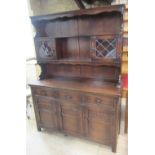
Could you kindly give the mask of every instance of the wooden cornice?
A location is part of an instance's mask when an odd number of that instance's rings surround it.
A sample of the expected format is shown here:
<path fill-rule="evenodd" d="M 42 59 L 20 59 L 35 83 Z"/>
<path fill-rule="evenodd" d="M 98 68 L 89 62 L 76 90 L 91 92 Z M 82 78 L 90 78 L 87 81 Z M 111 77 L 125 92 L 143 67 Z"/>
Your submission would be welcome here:
<path fill-rule="evenodd" d="M 75 10 L 66 12 L 62 12 L 58 13 L 45 15 L 37 16 L 32 16 L 30 17 L 33 23 L 41 21 L 45 21 L 52 20 L 59 18 L 69 18 L 77 16 L 90 15 L 94 15 L 102 13 L 119 12 L 117 13 L 123 14 L 124 12 L 124 5 L 111 5 L 113 6 L 98 7 L 86 9 L 79 10 Z"/>

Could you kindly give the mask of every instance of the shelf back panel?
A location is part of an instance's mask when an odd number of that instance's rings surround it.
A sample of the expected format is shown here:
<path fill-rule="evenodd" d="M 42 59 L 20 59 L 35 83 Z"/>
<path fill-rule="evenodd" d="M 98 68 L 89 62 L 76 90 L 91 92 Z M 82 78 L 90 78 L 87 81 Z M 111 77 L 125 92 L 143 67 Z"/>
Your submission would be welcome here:
<path fill-rule="evenodd" d="M 73 77 L 91 78 L 98 79 L 109 80 L 113 81 L 117 81 L 119 76 L 119 68 L 106 66 L 99 66 L 101 67 L 94 66 L 80 65 L 67 65 L 63 64 L 63 65 L 48 64 L 47 66 L 46 64 L 46 73 L 47 77 L 51 78 L 53 76 Z"/>

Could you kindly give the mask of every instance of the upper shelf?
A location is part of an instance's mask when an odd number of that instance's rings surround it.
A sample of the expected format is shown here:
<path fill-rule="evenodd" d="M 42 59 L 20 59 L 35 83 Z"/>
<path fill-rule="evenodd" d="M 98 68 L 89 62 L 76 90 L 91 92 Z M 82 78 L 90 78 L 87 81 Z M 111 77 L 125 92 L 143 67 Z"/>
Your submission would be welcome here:
<path fill-rule="evenodd" d="M 120 62 L 110 61 L 106 60 L 102 61 L 93 61 L 89 58 L 65 58 L 56 60 L 51 60 L 47 61 L 46 59 L 46 62 L 42 61 L 38 61 L 38 63 L 43 63 L 58 64 L 63 64 L 78 65 L 83 65 L 98 66 L 113 66 L 118 67 L 120 66 Z"/>
<path fill-rule="evenodd" d="M 53 14 L 44 15 L 40 16 L 32 16 L 30 17 L 33 22 L 37 21 L 48 20 L 52 20 L 60 18 L 69 18 L 77 16 L 90 15 L 94 15 L 104 13 L 113 12 L 117 12 L 123 14 L 125 7 L 124 5 L 111 5 L 113 6 L 100 7 L 88 9 L 74 10 L 75 11 L 64 12 Z"/>

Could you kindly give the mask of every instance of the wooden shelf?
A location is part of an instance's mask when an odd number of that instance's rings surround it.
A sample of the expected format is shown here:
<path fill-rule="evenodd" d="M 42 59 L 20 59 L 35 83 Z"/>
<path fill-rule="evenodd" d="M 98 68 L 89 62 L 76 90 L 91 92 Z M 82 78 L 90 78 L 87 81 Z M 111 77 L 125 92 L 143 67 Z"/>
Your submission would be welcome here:
<path fill-rule="evenodd" d="M 75 91 L 75 90 L 83 92 L 98 93 L 104 92 L 104 94 L 120 96 L 120 88 L 118 88 L 116 87 L 116 83 L 108 82 L 107 82 L 103 80 L 97 80 L 85 78 L 72 78 L 58 77 L 54 77 L 51 79 L 41 80 L 35 81 L 29 84 L 31 86 L 41 86 L 53 88 L 57 88 L 73 90 Z"/>
<path fill-rule="evenodd" d="M 93 61 L 92 59 L 88 58 L 62 58 L 64 59 L 53 60 L 47 61 L 49 62 L 38 61 L 38 63 L 43 63 L 58 64 L 64 64 L 79 65 L 83 65 L 98 66 L 114 66 L 119 67 L 120 65 L 120 64 L 118 61 L 117 63 L 110 61 L 109 62 L 105 60 L 106 61 Z"/>

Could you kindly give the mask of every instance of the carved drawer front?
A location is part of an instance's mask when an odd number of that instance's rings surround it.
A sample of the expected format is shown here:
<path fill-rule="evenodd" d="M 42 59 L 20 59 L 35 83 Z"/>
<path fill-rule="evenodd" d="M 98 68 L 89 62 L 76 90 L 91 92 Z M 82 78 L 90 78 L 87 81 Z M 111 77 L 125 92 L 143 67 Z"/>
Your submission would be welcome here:
<path fill-rule="evenodd" d="M 44 110 L 47 111 L 45 110 L 49 111 L 47 110 L 51 109 L 51 105 L 50 101 L 43 99 L 45 100 L 41 99 L 38 99 L 38 104 L 37 102 L 39 110 Z M 55 106 L 53 110 L 52 108 L 52 111 L 56 111 Z"/>
<path fill-rule="evenodd" d="M 80 93 L 69 91 L 65 91 L 61 90 L 59 96 L 61 100 L 68 101 L 68 102 L 71 101 L 76 102 L 80 102 L 81 101 L 80 94 Z"/>
<path fill-rule="evenodd" d="M 45 97 L 35 96 L 35 108 L 36 106 L 38 110 L 37 111 L 39 120 L 39 124 L 43 127 L 53 128 L 57 128 L 58 124 L 57 126 L 58 122 L 57 124 L 57 107 L 56 103 L 52 100 L 48 98 Z"/>
<path fill-rule="evenodd" d="M 35 88 L 34 91 L 35 95 L 45 96 L 49 97 L 58 98 L 58 90 L 49 88 Z"/>
<path fill-rule="evenodd" d="M 88 108 L 89 109 L 96 109 L 98 111 L 109 110 L 113 111 L 114 109 L 114 99 L 111 97 L 105 96 L 89 95 L 84 95 L 82 100 L 83 104 L 85 104 Z"/>
<path fill-rule="evenodd" d="M 62 102 L 61 101 L 60 106 L 61 104 L 62 114 L 71 115 L 78 115 L 80 110 L 82 110 L 80 108 L 80 104 L 81 103 L 77 104 L 66 102 Z"/>

